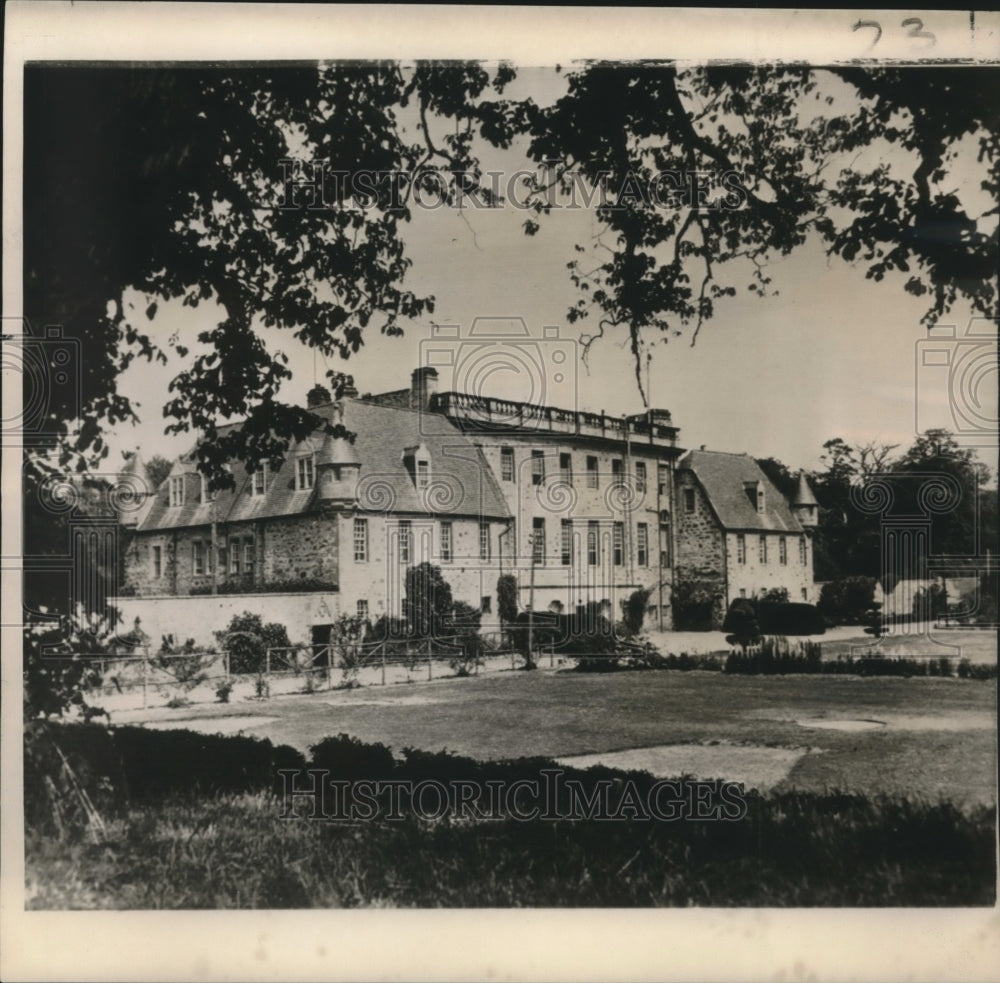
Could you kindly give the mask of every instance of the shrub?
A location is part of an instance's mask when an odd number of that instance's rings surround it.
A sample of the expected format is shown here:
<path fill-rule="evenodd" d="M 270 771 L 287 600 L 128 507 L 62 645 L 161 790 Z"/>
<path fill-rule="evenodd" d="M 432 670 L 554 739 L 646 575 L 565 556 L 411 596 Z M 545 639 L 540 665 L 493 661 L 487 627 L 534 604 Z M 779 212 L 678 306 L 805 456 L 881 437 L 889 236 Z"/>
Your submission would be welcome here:
<path fill-rule="evenodd" d="M 439 638 L 446 633 L 446 626 L 453 610 L 453 599 L 451 587 L 444 578 L 439 567 L 424 562 L 407 569 L 405 577 L 405 595 L 403 603 L 404 614 L 412 636 L 420 639 Z"/>
<path fill-rule="evenodd" d="M 866 613 L 874 603 L 875 577 L 853 576 L 838 579 L 823 585 L 818 604 L 819 610 L 828 623 L 850 625 L 863 623 Z"/>
<path fill-rule="evenodd" d="M 642 629 L 650 594 L 649 590 L 641 588 L 633 592 L 627 599 L 622 602 L 624 632 L 627 637 L 631 637 L 640 633 Z"/>
<path fill-rule="evenodd" d="M 774 587 L 766 590 L 759 596 L 758 600 L 763 602 L 781 604 L 789 603 L 789 594 L 787 588 L 781 587 Z"/>
<path fill-rule="evenodd" d="M 753 604 L 745 598 L 737 598 L 731 604 L 722 626 L 723 630 L 731 633 L 726 638 L 726 642 L 731 645 L 739 645 L 744 652 L 751 645 L 755 644 L 759 641 L 761 634 Z"/>
<path fill-rule="evenodd" d="M 821 634 L 825 632 L 825 623 L 816 606 L 802 602 L 782 603 L 758 602 L 755 607 L 761 634 L 784 635 L 806 635 Z"/>
<path fill-rule="evenodd" d="M 682 567 L 676 569 L 675 582 L 672 592 L 673 621 L 675 630 L 711 630 L 721 618 L 721 609 L 723 602 L 723 593 L 720 579 L 714 571 Z"/>
<path fill-rule="evenodd" d="M 499 617 L 503 625 L 513 624 L 518 614 L 518 582 L 516 576 L 509 574 L 499 576 L 497 583 L 497 604 Z"/>
<path fill-rule="evenodd" d="M 263 624 L 260 614 L 244 612 L 239 615 L 234 615 L 226 629 L 215 633 L 223 650 L 229 656 L 229 671 L 234 674 L 262 673 L 265 667 L 266 651 L 269 648 L 291 648 L 287 630 L 283 625 L 276 623 Z"/>

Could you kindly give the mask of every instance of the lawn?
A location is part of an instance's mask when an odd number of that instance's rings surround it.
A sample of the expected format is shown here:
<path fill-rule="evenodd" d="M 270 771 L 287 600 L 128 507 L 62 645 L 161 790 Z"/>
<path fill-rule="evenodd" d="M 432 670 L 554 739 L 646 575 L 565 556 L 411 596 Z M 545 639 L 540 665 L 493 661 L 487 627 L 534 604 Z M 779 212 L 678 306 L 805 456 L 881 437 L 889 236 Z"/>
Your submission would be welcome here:
<path fill-rule="evenodd" d="M 224 729 L 233 715 L 244 732 L 305 750 L 326 736 L 344 732 L 368 742 L 383 742 L 398 752 L 407 747 L 451 751 L 482 760 L 530 756 L 563 757 L 678 744 L 717 744 L 721 760 L 728 744 L 800 749 L 802 753 L 779 787 L 818 791 L 833 787 L 866 792 L 883 790 L 935 800 L 940 794 L 960 805 L 996 802 L 996 682 L 958 679 L 813 676 L 746 677 L 706 672 L 631 671 L 608 674 L 583 674 L 570 671 L 507 672 L 407 686 L 376 687 L 234 704 L 134 713 L 125 718 L 137 722 L 157 721 L 209 731 Z M 839 721 L 879 721 L 863 731 L 831 729 Z"/>

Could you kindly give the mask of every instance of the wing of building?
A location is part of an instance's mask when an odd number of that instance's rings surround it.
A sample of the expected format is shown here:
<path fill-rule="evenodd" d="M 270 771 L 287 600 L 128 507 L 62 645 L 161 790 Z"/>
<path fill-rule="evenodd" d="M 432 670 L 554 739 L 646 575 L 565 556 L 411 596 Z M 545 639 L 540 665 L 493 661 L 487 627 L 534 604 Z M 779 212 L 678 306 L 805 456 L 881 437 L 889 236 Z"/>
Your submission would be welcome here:
<path fill-rule="evenodd" d="M 495 621 L 497 581 L 502 574 L 516 577 L 521 608 L 572 610 L 603 603 L 617 618 L 621 601 L 640 588 L 648 592 L 652 624 L 671 625 L 671 591 L 681 570 L 711 567 L 724 584 L 726 599 L 783 584 L 794 599 L 812 594 L 812 561 L 803 508 L 787 503 L 748 456 L 683 451 L 669 412 L 655 409 L 624 418 L 437 390 L 437 372 L 427 367 L 415 371 L 409 388 L 360 399 L 353 393 L 334 403 L 320 386 L 309 395 L 318 428 L 289 452 L 281 468 L 248 474 L 240 462 L 230 462 L 236 487 L 210 496 L 190 454 L 177 460 L 130 530 L 124 563 L 126 586 L 118 606 L 128 624 L 138 615 L 148 635 L 205 636 L 226 626 L 232 615 L 249 609 L 286 625 L 296 641 L 314 641 L 339 614 L 401 615 L 406 569 L 425 560 L 440 567 L 456 598 L 482 610 L 484 627 Z M 357 438 L 332 437 L 329 424 L 341 424 Z"/>

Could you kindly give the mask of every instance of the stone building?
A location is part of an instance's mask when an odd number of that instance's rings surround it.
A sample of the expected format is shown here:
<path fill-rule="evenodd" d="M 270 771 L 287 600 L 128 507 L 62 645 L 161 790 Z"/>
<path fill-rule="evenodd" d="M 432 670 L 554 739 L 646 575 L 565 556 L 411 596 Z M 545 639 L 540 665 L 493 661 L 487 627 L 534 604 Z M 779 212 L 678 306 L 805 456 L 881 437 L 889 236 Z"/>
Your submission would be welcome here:
<path fill-rule="evenodd" d="M 324 423 L 290 451 L 277 473 L 263 467 L 252 475 L 232 461 L 236 487 L 210 496 L 191 455 L 179 459 L 134 526 L 124 560 L 126 587 L 117 605 L 128 623 L 137 615 L 153 638 L 168 633 L 205 642 L 236 613 L 249 609 L 287 626 L 294 642 L 322 639 L 324 628 L 343 612 L 369 618 L 401 615 L 406 569 L 426 559 L 440 567 L 456 598 L 482 610 L 484 628 L 497 625 L 497 580 L 504 573 L 516 577 L 520 608 L 574 610 L 596 601 L 619 617 L 620 602 L 639 588 L 647 589 L 650 626 L 671 627 L 671 587 L 681 566 L 712 566 L 726 582 L 727 599 L 783 584 L 794 599 L 812 596 L 812 553 L 803 524 L 748 456 L 682 451 L 669 411 L 656 409 L 624 418 L 438 390 L 435 368 L 416 369 L 410 388 L 361 398 L 352 390 L 336 403 L 319 386 L 310 395 L 310 408 Z M 325 423 L 343 423 L 356 439 L 333 438 Z M 752 509 L 748 498 L 753 482 L 763 504 Z M 755 558 L 760 537 L 767 537 L 767 558 Z"/>
<path fill-rule="evenodd" d="M 750 455 L 694 450 L 682 457 L 677 470 L 677 563 L 680 576 L 700 575 L 718 580 L 721 590 L 721 612 L 737 597 L 753 598 L 773 589 L 786 589 L 790 601 L 816 603 L 811 532 L 816 525 L 818 507 L 804 475 L 800 475 L 797 493 L 790 504 L 771 482 Z"/>

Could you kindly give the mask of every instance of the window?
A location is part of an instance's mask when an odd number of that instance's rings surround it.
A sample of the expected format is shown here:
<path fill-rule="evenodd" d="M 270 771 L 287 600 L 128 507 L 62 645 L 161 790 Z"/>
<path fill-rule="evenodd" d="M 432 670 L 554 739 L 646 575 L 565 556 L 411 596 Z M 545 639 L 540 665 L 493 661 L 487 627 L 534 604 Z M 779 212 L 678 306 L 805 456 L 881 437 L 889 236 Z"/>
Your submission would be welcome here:
<path fill-rule="evenodd" d="M 736 543 L 737 549 L 737 563 L 742 565 L 746 563 L 746 539 L 743 533 L 737 535 L 737 539 Z"/>
<path fill-rule="evenodd" d="M 780 565 L 787 565 L 787 538 L 783 536 L 779 540 L 779 561 Z"/>
<path fill-rule="evenodd" d="M 615 566 L 620 566 L 623 564 L 624 544 L 624 523 L 616 521 L 613 525 L 613 561 Z"/>
<path fill-rule="evenodd" d="M 539 450 L 532 450 L 531 455 L 532 479 L 533 485 L 540 485 L 544 482 L 545 472 L 544 452 Z"/>
<path fill-rule="evenodd" d="M 805 536 L 799 537 L 799 554 L 800 564 L 805 565 L 807 564 L 807 545 Z"/>
<path fill-rule="evenodd" d="M 358 618 L 363 621 L 367 621 L 369 616 L 369 608 L 367 599 L 358 599 L 356 606 L 356 613 Z"/>
<path fill-rule="evenodd" d="M 767 563 L 767 539 L 766 535 L 759 535 L 759 561 L 762 565 Z"/>
<path fill-rule="evenodd" d="M 588 521 L 587 532 L 587 543 L 588 565 L 594 566 L 598 565 L 599 547 L 599 527 L 597 521 Z"/>
<path fill-rule="evenodd" d="M 194 541 L 192 545 L 193 551 L 193 575 L 200 576 L 205 574 L 205 553 L 204 544 L 200 541 Z"/>
<path fill-rule="evenodd" d="M 418 460 L 416 463 L 416 488 L 419 490 L 424 490 L 428 487 L 429 483 L 430 465 L 428 460 Z"/>
<path fill-rule="evenodd" d="M 481 602 L 480 609 L 482 613 L 486 614 L 491 613 L 492 608 L 490 595 L 481 596 Z"/>
<path fill-rule="evenodd" d="M 669 470 L 666 465 L 660 464 L 657 469 L 658 475 L 658 489 L 660 497 L 666 497 L 669 493 L 668 482 L 669 484 Z"/>
<path fill-rule="evenodd" d="M 611 463 L 612 465 L 612 480 L 614 484 L 621 484 L 623 477 L 623 462 L 619 459 L 613 459 Z"/>
<path fill-rule="evenodd" d="M 177 507 L 185 505 L 185 478 L 182 474 L 177 476 L 172 476 L 169 480 L 169 503 L 170 507 Z"/>
<path fill-rule="evenodd" d="M 803 601 L 808 601 L 808 590 L 804 586 L 801 590 L 801 597 Z"/>
<path fill-rule="evenodd" d="M 264 494 L 266 490 L 267 478 L 267 465 L 263 464 L 252 474 L 251 495 L 255 496 L 259 496 Z"/>
<path fill-rule="evenodd" d="M 253 577 L 255 562 L 255 554 L 254 543 L 252 539 L 247 539 L 244 544 L 244 572 L 247 577 Z"/>
<path fill-rule="evenodd" d="M 690 487 L 684 489 L 684 500 L 685 512 L 690 513 L 695 513 L 695 489 Z"/>
<path fill-rule="evenodd" d="M 411 541 L 411 524 L 410 520 L 399 520 L 398 526 L 399 536 L 399 563 L 410 563 Z"/>
<path fill-rule="evenodd" d="M 214 497 L 210 492 L 208 488 L 208 482 L 204 474 L 199 474 L 200 481 L 199 486 L 199 504 L 205 504 L 211 502 Z"/>
<path fill-rule="evenodd" d="M 152 547 L 153 576 L 156 578 L 160 578 L 162 574 L 162 547 L 157 545 Z"/>
<path fill-rule="evenodd" d="M 225 546 L 221 544 L 218 546 L 217 565 L 217 569 L 224 574 L 227 568 L 227 555 Z"/>
<path fill-rule="evenodd" d="M 314 455 L 307 456 L 298 458 L 296 472 L 296 484 L 297 490 L 307 490 L 312 488 L 314 484 Z"/>
<path fill-rule="evenodd" d="M 739 595 L 742 599 L 746 597 L 746 589 L 742 587 L 739 591 Z"/>
<path fill-rule="evenodd" d="M 587 482 L 587 487 L 595 489 L 598 488 L 598 460 L 596 456 L 587 456 L 586 462 Z"/>
<path fill-rule="evenodd" d="M 561 564 L 567 566 L 572 564 L 573 542 L 573 529 L 571 520 L 564 519 L 561 523 Z"/>
<path fill-rule="evenodd" d="M 660 565 L 668 568 L 671 564 L 671 553 L 670 530 L 669 522 L 662 519 L 659 527 L 660 545 Z"/>
<path fill-rule="evenodd" d="M 545 564 L 545 522 L 544 518 L 533 518 L 532 545 L 532 554 L 533 562 L 537 564 Z"/>
<path fill-rule="evenodd" d="M 639 566 L 644 567 L 648 566 L 649 552 L 649 546 L 648 523 L 638 523 L 637 528 L 637 562 Z"/>
<path fill-rule="evenodd" d="M 514 452 L 512 447 L 501 447 L 501 480 L 509 482 L 514 480 Z"/>
<path fill-rule="evenodd" d="M 636 490 L 645 493 L 647 486 L 647 471 L 646 464 L 640 461 L 635 463 L 635 476 Z"/>
<path fill-rule="evenodd" d="M 479 525 L 479 552 L 481 560 L 489 560 L 491 555 L 490 542 L 490 527 L 488 522 L 481 521 Z"/>
<path fill-rule="evenodd" d="M 355 518 L 353 528 L 354 556 L 355 562 L 367 562 L 368 558 L 368 520 L 364 518 Z"/>
<path fill-rule="evenodd" d="M 239 539 L 231 539 L 229 543 L 230 567 L 230 573 L 238 576 L 241 572 L 241 560 L 242 558 Z"/>
<path fill-rule="evenodd" d="M 560 467 L 560 480 L 567 484 L 572 484 L 572 457 L 570 453 L 560 453 L 559 463 Z"/>
<path fill-rule="evenodd" d="M 452 558 L 452 541 L 452 522 L 448 521 L 443 521 L 440 527 L 440 560 L 443 562 L 451 562 Z"/>

